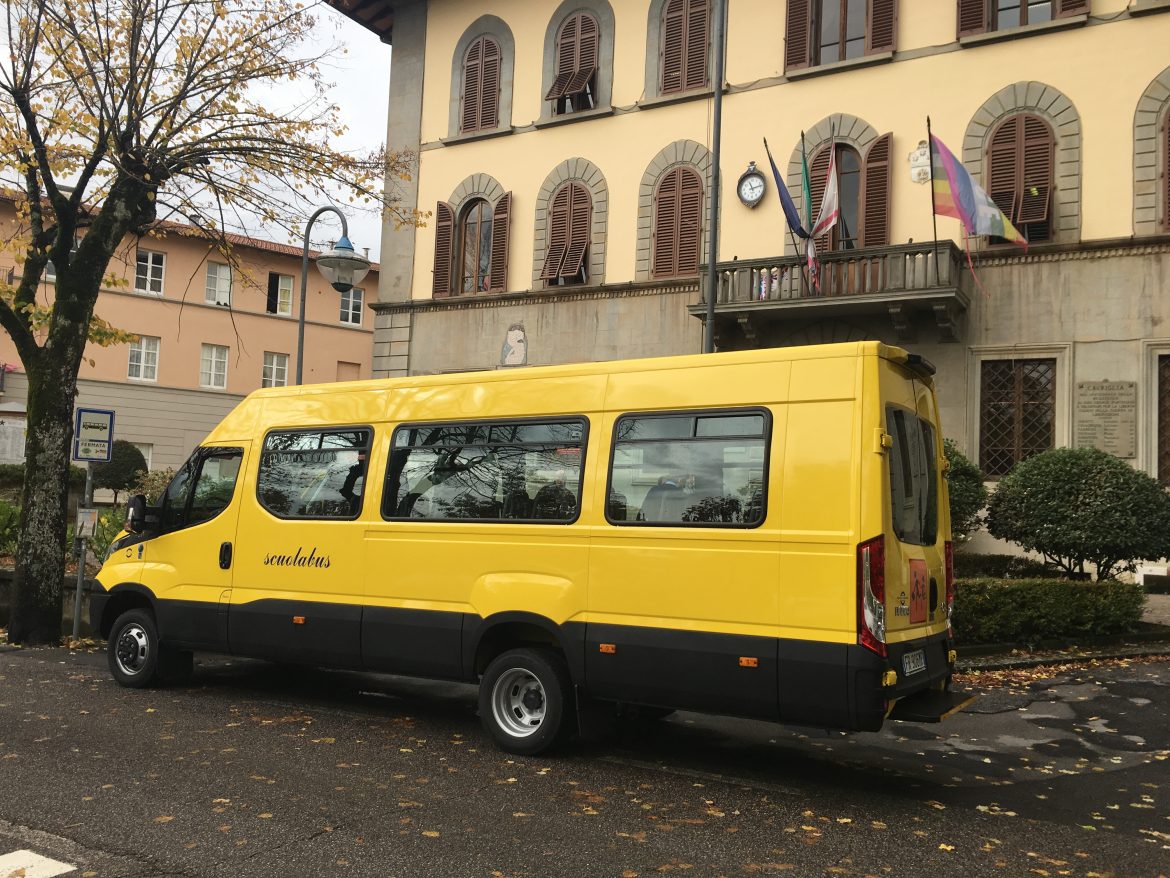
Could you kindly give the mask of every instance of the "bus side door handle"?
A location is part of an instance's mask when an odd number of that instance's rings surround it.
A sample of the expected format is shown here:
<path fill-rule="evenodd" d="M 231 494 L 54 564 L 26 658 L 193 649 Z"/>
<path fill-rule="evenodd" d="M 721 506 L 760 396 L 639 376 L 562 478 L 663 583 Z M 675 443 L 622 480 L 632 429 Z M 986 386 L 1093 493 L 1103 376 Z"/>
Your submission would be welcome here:
<path fill-rule="evenodd" d="M 232 559 L 232 543 L 224 541 L 220 546 L 219 561 L 220 568 L 225 570 L 230 568 Z"/>

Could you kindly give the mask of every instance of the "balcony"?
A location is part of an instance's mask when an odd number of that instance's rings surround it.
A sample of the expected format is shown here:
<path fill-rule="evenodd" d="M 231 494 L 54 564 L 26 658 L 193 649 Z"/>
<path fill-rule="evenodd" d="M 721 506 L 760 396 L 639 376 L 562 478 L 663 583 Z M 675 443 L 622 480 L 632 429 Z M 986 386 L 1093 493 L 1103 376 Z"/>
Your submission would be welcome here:
<path fill-rule="evenodd" d="M 727 330 L 736 323 L 748 346 L 764 345 L 770 327 L 784 321 L 887 317 L 899 342 L 915 340 L 915 315 L 924 314 L 933 320 L 942 341 L 956 341 L 961 333 L 961 321 L 969 306 L 973 282 L 963 252 L 951 241 L 940 241 L 830 252 L 820 256 L 820 289 L 809 288 L 803 259 L 793 256 L 725 262 L 717 264 L 716 334 L 726 337 Z M 702 319 L 706 312 L 707 276 L 705 265 L 701 270 L 701 302 L 688 308 L 691 314 Z"/>

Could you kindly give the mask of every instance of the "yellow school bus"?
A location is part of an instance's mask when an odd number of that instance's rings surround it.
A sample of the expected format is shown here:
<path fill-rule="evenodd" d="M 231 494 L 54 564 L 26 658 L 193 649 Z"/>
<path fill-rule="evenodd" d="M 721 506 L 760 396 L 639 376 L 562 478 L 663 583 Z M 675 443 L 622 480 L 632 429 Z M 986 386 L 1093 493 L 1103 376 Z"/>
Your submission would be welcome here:
<path fill-rule="evenodd" d="M 92 597 L 92 625 L 107 638 L 111 674 L 130 688 L 188 676 L 196 650 L 293 662 L 479 683 L 481 720 L 499 745 L 510 752 L 536 754 L 576 727 L 581 711 L 633 705 L 648 713 L 687 709 L 843 730 L 878 730 L 887 717 L 935 722 L 963 702 L 949 687 L 955 657 L 949 628 L 955 591 L 941 437 L 930 363 L 893 346 L 867 342 L 268 389 L 247 396 L 179 470 L 157 509 L 133 503 L 130 528 L 114 544 L 98 578 L 102 591 Z"/>

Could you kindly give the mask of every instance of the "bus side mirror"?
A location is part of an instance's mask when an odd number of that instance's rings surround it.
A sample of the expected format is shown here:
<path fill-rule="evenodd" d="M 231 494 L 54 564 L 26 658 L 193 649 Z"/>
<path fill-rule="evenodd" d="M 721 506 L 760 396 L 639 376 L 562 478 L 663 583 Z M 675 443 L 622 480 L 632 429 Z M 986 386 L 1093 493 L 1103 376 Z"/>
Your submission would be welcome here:
<path fill-rule="evenodd" d="M 126 524 L 129 531 L 136 534 L 142 533 L 145 527 L 146 515 L 146 497 L 140 494 L 132 496 L 128 502 L 127 509 L 127 520 Z"/>

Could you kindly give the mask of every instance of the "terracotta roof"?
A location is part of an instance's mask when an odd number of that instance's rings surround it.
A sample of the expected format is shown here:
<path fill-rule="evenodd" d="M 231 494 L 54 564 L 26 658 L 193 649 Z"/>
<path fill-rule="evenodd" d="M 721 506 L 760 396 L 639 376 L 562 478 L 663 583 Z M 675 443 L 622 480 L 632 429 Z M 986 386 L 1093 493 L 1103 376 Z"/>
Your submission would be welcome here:
<path fill-rule="evenodd" d="M 392 44 L 392 34 L 394 19 L 394 8 L 391 0 L 325 0 L 328 4 L 378 36 L 384 43 Z"/>

